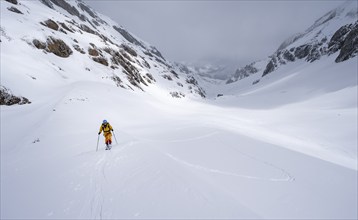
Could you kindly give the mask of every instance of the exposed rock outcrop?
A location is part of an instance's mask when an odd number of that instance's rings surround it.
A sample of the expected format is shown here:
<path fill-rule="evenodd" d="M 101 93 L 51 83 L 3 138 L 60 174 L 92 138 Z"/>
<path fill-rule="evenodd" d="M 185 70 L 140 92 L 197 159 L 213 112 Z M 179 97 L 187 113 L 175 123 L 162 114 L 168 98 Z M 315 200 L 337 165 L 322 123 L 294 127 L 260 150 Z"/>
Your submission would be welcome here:
<path fill-rule="evenodd" d="M 40 41 L 36 39 L 34 39 L 33 42 L 34 46 L 38 49 L 46 49 L 47 46 L 46 43 Z"/>
<path fill-rule="evenodd" d="M 41 22 L 41 24 L 53 30 L 57 31 L 59 29 L 59 25 L 54 21 L 50 19 L 46 20 L 45 22 Z"/>
<path fill-rule="evenodd" d="M 342 62 L 349 59 L 354 57 L 357 56 L 358 52 L 358 21 L 352 28 L 345 38 L 339 54 L 335 61 L 338 63 L 338 62 Z"/>
<path fill-rule="evenodd" d="M 26 104 L 30 104 L 31 102 L 26 98 L 21 96 L 17 96 L 13 95 L 11 91 L 5 87 L 4 86 L 0 86 L 0 105 L 8 105 L 8 106 L 17 104 L 21 105 Z"/>
<path fill-rule="evenodd" d="M 86 25 L 84 24 L 82 24 L 78 27 L 80 27 L 80 29 L 88 33 L 98 35 L 98 33 Z"/>
<path fill-rule="evenodd" d="M 186 81 L 189 84 L 193 85 L 196 89 L 193 89 L 193 87 L 189 87 L 190 90 L 195 90 L 194 91 L 195 93 L 199 94 L 202 98 L 205 98 L 206 97 L 205 92 L 198 84 L 197 80 L 192 76 L 187 76 Z M 193 92 L 193 91 L 190 91 L 192 92 Z"/>
<path fill-rule="evenodd" d="M 6 1 L 16 5 L 18 4 L 17 0 L 4 0 Z"/>
<path fill-rule="evenodd" d="M 69 46 L 63 41 L 61 39 L 57 39 L 53 37 L 48 37 L 46 43 L 40 41 L 36 39 L 35 38 L 32 42 L 34 46 L 38 49 L 43 49 L 60 57 L 66 58 L 70 56 L 73 52 Z"/>
<path fill-rule="evenodd" d="M 63 41 L 60 39 L 56 39 L 52 37 L 49 37 L 47 40 L 47 51 L 51 52 L 60 57 L 66 58 L 70 56 L 73 52 L 69 46 Z"/>
<path fill-rule="evenodd" d="M 234 82 L 238 80 L 240 80 L 246 77 L 250 76 L 250 75 L 255 73 L 258 72 L 258 69 L 254 67 L 254 64 L 256 63 L 252 63 L 248 65 L 247 65 L 243 68 L 241 68 L 237 69 L 235 73 L 226 83 L 227 84 Z"/>
<path fill-rule="evenodd" d="M 81 9 L 89 14 L 92 18 L 96 18 L 97 17 L 96 15 L 91 9 L 81 2 L 79 3 L 78 4 L 78 5 Z"/>
<path fill-rule="evenodd" d="M 86 19 L 86 17 L 84 15 L 80 14 L 78 10 L 73 6 L 72 6 L 69 4 L 64 0 L 50 0 L 51 2 L 67 11 L 70 14 L 76 16 L 82 20 L 83 21 L 87 20 Z M 47 2 L 48 1 L 40 1 L 51 8 Z"/>
<path fill-rule="evenodd" d="M 93 57 L 92 59 L 96 62 L 101 64 L 105 66 L 108 66 L 108 62 L 106 58 L 102 57 Z"/>
<path fill-rule="evenodd" d="M 7 8 L 8 10 L 14 12 L 14 13 L 23 14 L 20 10 L 13 6 L 9 7 L 11 8 Z"/>
<path fill-rule="evenodd" d="M 174 98 L 184 98 L 185 96 L 186 95 L 181 92 L 174 91 L 176 92 L 170 92 L 170 95 Z"/>
<path fill-rule="evenodd" d="M 339 51 L 339 55 L 337 57 L 335 61 L 338 62 L 342 62 L 353 57 L 357 56 L 358 52 L 358 21 L 354 24 L 348 24 L 343 26 L 336 31 L 333 35 L 329 41 L 328 41 L 326 37 L 323 38 L 319 41 L 313 41 L 312 43 L 290 48 L 277 51 L 271 58 L 264 71 L 262 77 L 272 72 L 277 69 L 281 65 L 285 64 L 288 62 L 293 62 L 298 59 L 304 59 L 308 62 L 313 62 L 320 59 L 323 56 L 328 55 L 332 55 Z"/>
<path fill-rule="evenodd" d="M 128 41 L 131 43 L 135 44 L 142 47 L 142 48 L 146 49 L 143 44 L 130 34 L 129 32 L 122 28 L 115 26 L 112 27 L 119 33 Z"/>

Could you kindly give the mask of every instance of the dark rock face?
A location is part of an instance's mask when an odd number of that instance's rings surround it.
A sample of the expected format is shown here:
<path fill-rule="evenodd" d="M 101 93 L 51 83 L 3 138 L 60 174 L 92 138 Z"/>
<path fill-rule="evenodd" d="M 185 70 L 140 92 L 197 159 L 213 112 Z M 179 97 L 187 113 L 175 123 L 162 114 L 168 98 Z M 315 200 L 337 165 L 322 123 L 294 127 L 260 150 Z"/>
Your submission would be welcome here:
<path fill-rule="evenodd" d="M 70 56 L 73 53 L 70 47 L 65 43 L 62 40 L 53 38 L 54 37 L 49 37 L 47 40 L 47 51 L 51 52 L 60 57 L 61 57 L 65 58 Z"/>
<path fill-rule="evenodd" d="M 206 94 L 205 92 L 201 87 L 197 86 L 197 89 L 193 90 L 203 98 L 207 98 L 206 97 L 205 93 Z"/>
<path fill-rule="evenodd" d="M 117 87 L 125 88 L 124 84 L 123 86 L 123 81 L 118 76 L 114 75 L 113 77 L 112 75 L 112 80 L 115 82 Z"/>
<path fill-rule="evenodd" d="M 100 25 L 99 23 L 104 24 L 108 24 L 103 20 L 89 7 L 84 4 L 82 3 L 84 2 L 79 2 L 77 5 L 79 6 L 81 10 L 87 12 L 93 19 L 90 20 L 97 26 L 101 26 Z M 81 15 L 83 17 L 89 22 L 89 21 L 85 16 Z"/>
<path fill-rule="evenodd" d="M 335 33 L 332 37 L 329 43 L 328 44 L 329 53 L 332 54 L 340 50 L 343 45 L 345 37 L 350 30 L 349 25 L 345 25 L 335 32 Z"/>
<path fill-rule="evenodd" d="M 24 97 L 18 96 L 13 95 L 10 90 L 2 86 L 0 86 L 0 105 L 8 105 L 8 106 L 16 104 L 22 105 L 25 104 L 29 104 L 31 103 L 28 99 Z"/>
<path fill-rule="evenodd" d="M 277 51 L 267 65 L 264 71 L 262 77 L 273 71 L 281 64 L 285 64 L 287 62 L 293 62 L 297 59 L 301 59 L 305 58 L 306 62 L 313 62 L 320 59 L 322 56 L 327 55 L 329 56 L 339 51 L 339 54 L 335 61 L 336 62 L 342 62 L 358 55 L 358 21 L 352 24 L 348 24 L 341 27 L 335 32 L 329 41 L 326 36 L 319 41 L 315 40 L 310 43 L 288 49 L 284 49 Z M 332 15 L 328 14 L 323 20 L 319 20 L 324 23 L 326 19 L 330 19 Z"/>
<path fill-rule="evenodd" d="M 82 48 L 78 45 L 73 45 L 74 49 L 81 53 L 81 54 L 85 54 L 85 51 L 82 49 L 84 48 Z"/>
<path fill-rule="evenodd" d="M 41 24 L 47 27 L 56 31 L 59 29 L 59 25 L 54 21 L 50 19 L 46 20 L 45 22 L 41 22 Z"/>
<path fill-rule="evenodd" d="M 47 51 L 48 52 L 54 53 L 56 55 L 60 57 L 64 57 L 64 58 L 68 57 L 73 53 L 70 47 L 65 43 L 62 40 L 53 38 L 54 37 L 49 37 L 46 43 L 40 41 L 36 39 L 33 40 L 33 42 L 34 46 L 38 49 L 43 49 Z"/>
<path fill-rule="evenodd" d="M 302 45 L 298 47 L 297 47 L 294 53 L 295 57 L 297 57 L 299 59 L 305 58 L 309 53 L 311 48 L 311 45 L 304 44 L 306 45 Z"/>
<path fill-rule="evenodd" d="M 295 56 L 292 54 L 287 50 L 283 53 L 283 57 L 287 60 L 292 62 L 295 61 Z"/>
<path fill-rule="evenodd" d="M 97 27 L 101 25 L 96 21 L 97 20 L 92 19 L 92 23 L 96 25 Z"/>
<path fill-rule="evenodd" d="M 227 81 L 226 84 L 229 84 L 234 82 L 238 80 L 240 80 L 253 74 L 258 72 L 259 70 L 256 68 L 254 66 L 255 63 L 250 63 L 252 64 L 247 65 L 243 68 L 241 68 L 237 69 L 235 73 L 232 78 Z"/>
<path fill-rule="evenodd" d="M 349 59 L 353 57 L 357 56 L 358 52 L 358 21 L 347 35 L 343 43 L 343 45 L 339 54 L 335 61 L 336 63 L 341 62 Z"/>
<path fill-rule="evenodd" d="M 143 51 L 144 54 L 150 57 L 154 57 L 152 53 L 151 55 L 151 53 L 147 51 Z"/>
<path fill-rule="evenodd" d="M 22 12 L 15 7 L 11 6 L 10 8 L 7 8 L 8 10 L 14 12 L 14 13 L 23 14 Z"/>
<path fill-rule="evenodd" d="M 137 55 L 136 51 L 127 45 L 123 44 L 120 46 L 127 52 L 131 55 L 135 57 L 137 57 Z"/>
<path fill-rule="evenodd" d="M 49 0 L 41 0 L 39 1 L 48 7 L 52 9 L 53 9 L 53 3 Z"/>
<path fill-rule="evenodd" d="M 165 80 L 166 79 L 170 81 L 172 81 L 173 80 L 171 76 L 165 74 L 162 76 Z"/>
<path fill-rule="evenodd" d="M 144 57 L 141 57 L 143 61 L 142 60 L 142 64 L 147 68 L 150 69 L 151 68 L 150 64 L 146 61 Z"/>
<path fill-rule="evenodd" d="M 306 61 L 310 62 L 314 62 L 314 61 L 319 59 L 320 58 L 322 53 L 319 50 L 319 45 L 316 44 L 312 46 L 310 50 L 308 55 L 307 56 Z"/>
<path fill-rule="evenodd" d="M 124 71 L 123 71 L 127 76 L 128 81 L 134 86 L 144 91 L 141 87 L 140 84 L 142 84 L 146 86 L 148 86 L 148 85 L 145 80 L 141 75 L 136 67 L 132 64 L 133 60 L 127 58 L 130 58 L 126 52 L 124 51 L 116 51 L 110 48 L 105 48 L 104 50 L 112 56 L 111 60 L 113 64 L 113 68 L 119 65 L 123 67 Z M 154 79 L 149 73 L 149 77 L 147 73 L 148 78 L 152 77 Z"/>
<path fill-rule="evenodd" d="M 254 85 L 260 82 L 260 79 L 256 79 L 258 80 L 253 81 L 252 85 Z"/>
<path fill-rule="evenodd" d="M 150 80 L 155 82 L 156 81 L 153 76 L 149 73 L 146 74 L 146 75 Z"/>
<path fill-rule="evenodd" d="M 155 61 L 164 65 L 168 67 L 169 68 L 171 68 L 171 66 L 166 63 L 162 60 L 156 57 L 155 60 Z"/>
<path fill-rule="evenodd" d="M 72 33 L 74 33 L 74 31 L 69 28 L 65 23 L 60 23 L 61 27 L 66 30 Z"/>
<path fill-rule="evenodd" d="M 18 4 L 17 0 L 4 0 L 6 1 L 16 5 Z"/>
<path fill-rule="evenodd" d="M 198 85 L 198 83 L 196 79 L 192 76 L 188 76 L 186 79 L 186 81 L 188 84 L 197 85 Z"/>
<path fill-rule="evenodd" d="M 36 39 L 34 39 L 33 42 L 34 46 L 38 49 L 45 49 L 47 45 L 45 45 L 47 44 Z"/>
<path fill-rule="evenodd" d="M 82 20 L 83 21 L 87 20 L 86 19 L 85 16 L 81 15 L 77 9 L 69 4 L 64 0 L 50 0 L 51 2 L 67 11 L 70 14 L 76 16 Z"/>
<path fill-rule="evenodd" d="M 93 57 L 92 59 L 96 62 L 97 62 L 105 66 L 108 66 L 108 62 L 107 61 L 104 57 Z"/>
<path fill-rule="evenodd" d="M 267 65 L 263 73 L 262 77 L 268 74 L 269 73 L 274 71 L 275 69 L 275 63 L 274 59 L 271 59 L 271 60 Z"/>
<path fill-rule="evenodd" d="M 173 70 L 169 71 L 178 79 L 179 79 L 179 75 Z"/>
<path fill-rule="evenodd" d="M 162 55 L 156 48 L 152 46 L 150 51 L 151 53 L 156 55 L 156 56 L 161 58 L 161 59 L 165 61 L 164 57 Z"/>
<path fill-rule="evenodd" d="M 176 92 L 170 92 L 170 95 L 174 98 L 180 98 L 185 97 L 185 94 L 181 93 L 182 92 L 178 92 L 174 91 Z"/>
<path fill-rule="evenodd" d="M 128 32 L 125 30 L 119 27 L 115 26 L 113 26 L 114 29 L 122 35 L 125 39 L 131 43 L 135 44 L 139 46 L 140 46 L 145 49 L 145 47 L 141 44 L 143 43 L 141 43 Z"/>
<path fill-rule="evenodd" d="M 99 52 L 95 49 L 93 48 L 89 48 L 88 51 L 89 55 L 96 57 L 99 56 Z"/>
<path fill-rule="evenodd" d="M 88 7 L 82 3 L 80 2 L 78 5 L 81 9 L 89 14 L 92 18 L 96 18 L 97 17 L 95 13 Z"/>
<path fill-rule="evenodd" d="M 192 76 L 187 76 L 186 81 L 189 84 L 191 84 L 195 86 L 197 88 L 193 90 L 195 91 L 194 92 L 198 94 L 203 98 L 205 98 L 206 97 L 205 92 L 201 87 L 199 87 L 197 80 Z M 192 89 L 191 85 L 189 88 L 190 89 Z"/>
<path fill-rule="evenodd" d="M 80 27 L 80 29 L 88 33 L 93 34 L 98 34 L 98 33 L 87 26 L 83 24 L 81 24 Z"/>

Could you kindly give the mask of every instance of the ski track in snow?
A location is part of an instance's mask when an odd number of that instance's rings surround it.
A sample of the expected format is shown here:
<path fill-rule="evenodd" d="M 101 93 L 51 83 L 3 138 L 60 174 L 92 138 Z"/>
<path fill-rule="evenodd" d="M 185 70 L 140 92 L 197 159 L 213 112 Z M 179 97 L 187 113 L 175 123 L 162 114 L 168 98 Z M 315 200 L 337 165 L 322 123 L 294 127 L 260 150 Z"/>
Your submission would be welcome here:
<path fill-rule="evenodd" d="M 86 201 L 89 201 L 84 204 L 78 217 L 81 219 L 86 218 L 85 214 L 88 208 L 90 212 L 91 219 L 106 219 L 110 217 L 104 215 L 104 210 L 106 198 L 103 188 L 109 183 L 106 174 L 106 168 L 110 167 L 113 162 L 116 162 L 115 158 L 128 146 L 134 144 L 134 142 L 127 142 L 129 143 L 122 144 L 121 147 L 117 147 L 122 143 L 120 143 L 113 145 L 111 150 L 105 151 L 99 151 L 100 155 L 96 155 L 96 151 L 93 150 L 76 155 L 77 156 L 81 156 L 86 155 L 91 153 L 97 157 L 93 165 L 94 167 L 92 172 L 90 176 L 90 183 L 89 190 Z M 113 152 L 113 147 L 114 149 L 115 152 Z"/>
<path fill-rule="evenodd" d="M 244 175 L 215 169 L 209 168 L 199 165 L 193 164 L 178 158 L 169 153 L 165 153 L 165 156 L 166 155 L 175 161 L 190 167 L 206 172 L 224 175 L 233 176 L 250 179 L 261 180 L 281 182 L 291 182 L 295 181 L 295 177 L 292 175 L 287 171 L 286 170 L 266 161 L 263 161 L 256 158 L 241 151 L 237 151 L 241 154 L 251 159 L 264 164 L 267 166 L 271 167 L 282 172 L 284 176 L 287 176 L 284 178 L 265 178 L 254 176 Z M 214 131 L 203 135 L 192 138 L 181 139 L 169 140 L 162 141 L 139 137 L 128 133 L 127 134 L 137 139 L 152 142 L 167 143 L 186 142 L 198 140 L 213 136 L 221 132 L 217 131 Z M 219 138 L 218 139 L 219 141 L 223 143 Z M 127 132 L 122 132 L 125 133 Z"/>
<path fill-rule="evenodd" d="M 121 133 L 124 133 L 138 140 L 146 141 L 147 142 L 164 143 L 175 143 L 186 142 L 198 140 L 213 136 L 219 133 L 219 131 L 216 131 L 205 134 L 198 136 L 197 136 L 190 138 L 179 139 L 167 140 L 157 140 L 146 138 L 141 137 L 125 132 L 121 131 Z"/>
<path fill-rule="evenodd" d="M 295 178 L 290 174 L 288 172 L 281 168 L 279 168 L 269 163 L 265 162 L 264 161 L 265 164 L 281 171 L 286 177 L 287 178 L 265 178 L 254 176 L 244 175 L 216 169 L 209 168 L 199 165 L 190 163 L 184 160 L 182 160 L 172 155 L 173 154 L 166 153 L 167 156 L 177 162 L 186 166 L 202 171 L 210 173 L 232 176 L 249 179 L 258 180 L 280 182 L 290 182 L 295 181 Z"/>

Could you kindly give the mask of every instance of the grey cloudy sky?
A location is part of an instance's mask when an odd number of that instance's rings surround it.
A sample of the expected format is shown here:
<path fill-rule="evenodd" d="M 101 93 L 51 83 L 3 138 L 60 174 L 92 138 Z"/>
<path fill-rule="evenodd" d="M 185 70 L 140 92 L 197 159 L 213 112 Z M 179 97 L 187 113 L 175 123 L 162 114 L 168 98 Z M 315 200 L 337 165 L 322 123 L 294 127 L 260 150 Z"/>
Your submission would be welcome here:
<path fill-rule="evenodd" d="M 272 54 L 285 39 L 298 32 L 302 32 L 315 22 L 314 21 L 330 10 L 343 3 L 343 1 L 307 1 L 263 1 L 176 1 L 132 1 L 86 0 L 87 4 L 97 11 L 108 16 L 141 39 L 157 47 L 167 59 L 174 61 L 192 61 L 211 58 L 233 59 L 242 64 L 264 58 Z"/>

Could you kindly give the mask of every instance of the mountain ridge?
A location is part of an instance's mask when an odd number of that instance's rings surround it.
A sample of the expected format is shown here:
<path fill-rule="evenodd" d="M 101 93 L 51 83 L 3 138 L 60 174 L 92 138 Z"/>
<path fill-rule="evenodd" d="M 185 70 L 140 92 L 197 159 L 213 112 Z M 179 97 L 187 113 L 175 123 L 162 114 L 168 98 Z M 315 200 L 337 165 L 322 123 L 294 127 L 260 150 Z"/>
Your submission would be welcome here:
<path fill-rule="evenodd" d="M 237 69 L 235 73 L 228 79 L 226 83 L 232 83 L 256 73 L 262 74 L 262 77 L 273 72 L 282 66 L 290 62 L 294 62 L 301 59 L 304 59 L 308 62 L 313 62 L 320 59 L 323 56 L 330 56 L 336 54 L 336 62 L 342 62 L 358 55 L 358 20 L 358 11 L 357 7 L 354 7 L 357 2 L 351 1 L 346 1 L 336 8 L 330 11 L 315 21 L 305 32 L 296 34 L 284 41 L 273 54 L 266 59 L 267 64 L 265 68 L 255 68 L 255 61 L 245 67 Z"/>
<path fill-rule="evenodd" d="M 102 77 L 95 76 L 100 82 L 107 78 L 106 82 L 124 89 L 146 91 L 158 88 L 166 89 L 168 95 L 177 98 L 188 96 L 205 97 L 205 91 L 199 86 L 195 75 L 182 72 L 163 57 L 161 53 L 153 46 L 141 40 L 107 17 L 97 13 L 82 1 L 44 0 L 30 2 L 26 1 L 9 0 L 1 2 L 3 22 L 1 28 L 1 43 L 3 51 L 10 50 L 11 46 L 28 52 L 22 53 L 23 59 L 30 63 L 34 58 L 34 54 L 45 63 L 56 71 L 60 70 L 66 76 L 64 82 L 76 77 L 73 72 L 84 76 L 82 80 L 93 80 L 92 76 L 89 77 L 88 72 L 102 72 Z M 30 100 L 34 99 L 25 88 L 19 88 L 11 82 L 17 80 L 7 72 L 20 72 L 13 66 L 2 67 L 2 104 L 6 104 L 4 96 L 10 96 L 9 91 L 20 96 L 26 96 Z M 28 71 L 37 72 L 37 68 L 31 67 L 21 74 L 17 74 L 19 81 L 27 81 Z M 35 86 L 41 77 L 37 74 L 32 74 L 33 81 L 27 82 Z M 60 59 L 67 59 L 69 66 L 73 65 L 74 71 L 68 72 L 64 66 L 66 62 Z M 85 67 L 75 67 L 76 63 L 83 63 Z M 30 47 L 42 52 L 42 54 L 24 47 Z M 22 13 L 14 12 L 15 8 Z M 60 58 L 52 57 L 50 53 Z"/>

